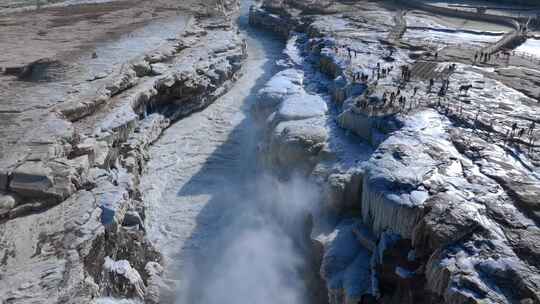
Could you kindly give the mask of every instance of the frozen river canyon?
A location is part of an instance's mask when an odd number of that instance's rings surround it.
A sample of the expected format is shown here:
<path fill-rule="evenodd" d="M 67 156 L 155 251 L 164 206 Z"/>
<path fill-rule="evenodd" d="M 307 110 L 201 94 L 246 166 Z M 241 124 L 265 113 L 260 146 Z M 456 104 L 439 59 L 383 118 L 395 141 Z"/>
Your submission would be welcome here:
<path fill-rule="evenodd" d="M 540 303 L 540 109 L 540 60 L 538 6 L 476 1 L 339 1 L 253 0 L 117 1 L 8 1 L 0 7 L 4 52 L 0 59 L 0 303 L 186 304 L 243 303 L 331 304 L 402 303 Z"/>

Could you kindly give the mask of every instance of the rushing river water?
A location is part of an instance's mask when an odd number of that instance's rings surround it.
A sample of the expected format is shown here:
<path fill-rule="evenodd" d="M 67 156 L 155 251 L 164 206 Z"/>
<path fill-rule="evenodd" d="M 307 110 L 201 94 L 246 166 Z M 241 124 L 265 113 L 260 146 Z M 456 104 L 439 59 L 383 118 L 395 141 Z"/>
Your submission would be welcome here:
<path fill-rule="evenodd" d="M 257 129 L 249 113 L 257 91 L 277 70 L 276 62 L 282 55 L 283 45 L 278 38 L 250 28 L 247 23 L 248 1 L 243 2 L 240 26 L 247 39 L 249 57 L 245 65 L 244 75 L 229 92 L 203 111 L 194 114 L 176 123 L 168 129 L 150 150 L 149 170 L 142 180 L 145 203 L 148 207 L 149 236 L 164 253 L 166 261 L 165 282 L 170 290 L 164 292 L 166 303 L 206 304 L 221 303 L 305 303 L 305 289 L 298 270 L 304 261 L 289 231 L 275 221 L 276 214 L 289 216 L 303 209 L 311 200 L 309 188 L 300 182 L 281 183 L 270 177 L 265 177 L 256 167 Z"/>

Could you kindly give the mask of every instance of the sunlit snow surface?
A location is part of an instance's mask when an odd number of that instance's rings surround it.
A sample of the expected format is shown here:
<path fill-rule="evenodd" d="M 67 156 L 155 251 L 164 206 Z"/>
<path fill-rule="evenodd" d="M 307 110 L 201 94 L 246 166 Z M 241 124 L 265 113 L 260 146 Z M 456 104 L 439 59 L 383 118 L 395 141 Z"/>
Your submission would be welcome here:
<path fill-rule="evenodd" d="M 404 40 L 419 41 L 423 41 L 426 43 L 434 45 L 446 45 L 465 46 L 463 45 L 481 46 L 498 41 L 503 36 L 497 33 L 483 34 L 476 34 L 472 32 L 442 30 L 426 29 L 408 29 L 404 36 Z"/>
<path fill-rule="evenodd" d="M 454 25 L 454 26 L 443 25 L 432 19 L 426 16 L 411 13 L 405 16 L 408 28 L 403 37 L 404 40 L 417 43 L 421 42 L 433 45 L 471 46 L 481 47 L 487 44 L 496 42 L 504 36 L 504 31 L 483 31 L 478 28 L 474 29 L 470 27 Z"/>
<path fill-rule="evenodd" d="M 540 39 L 528 39 L 527 41 L 517 48 L 514 50 L 518 53 L 535 56 L 535 57 L 540 58 Z"/>
<path fill-rule="evenodd" d="M 292 303 L 298 301 L 296 291 L 289 287 L 272 294 L 271 292 L 285 286 L 278 280 L 291 269 L 284 264 L 298 262 L 290 243 L 280 230 L 268 229 L 267 219 L 249 205 L 259 202 L 234 183 L 249 160 L 245 152 L 250 149 L 245 137 L 251 127 L 249 118 L 238 111 L 244 100 L 253 101 L 252 89 L 263 85 L 255 83 L 257 78 L 264 78 L 266 69 L 265 60 L 276 60 L 276 54 L 265 54 L 259 45 L 250 45 L 255 53 L 244 78 L 233 90 L 207 109 L 178 123 L 165 133 L 151 151 L 150 174 L 144 178 L 149 182 L 144 196 L 153 204 L 149 211 L 151 235 L 175 264 L 166 275 L 179 289 L 180 304 L 199 296 L 200 303 L 242 303 L 253 295 L 263 302 Z M 395 180 L 415 186 L 427 175 L 431 176 L 428 182 L 448 184 L 451 192 L 470 194 L 477 190 L 462 178 L 461 157 L 447 137 L 448 119 L 432 110 L 424 110 L 404 119 L 404 127 L 384 143 L 381 150 L 404 152 L 394 154 L 381 152 L 380 161 L 371 160 L 372 176 L 381 177 L 370 185 L 378 200 L 382 192 L 387 191 L 387 201 L 373 200 L 372 209 L 376 217 L 374 227 L 382 230 L 391 227 L 405 235 L 411 231 L 410 217 L 400 217 L 401 213 L 391 211 L 401 207 L 412 209 L 423 204 L 427 196 L 425 190 L 408 190 L 397 194 L 393 188 L 383 189 Z M 369 256 L 361 247 L 349 252 L 356 240 L 350 232 L 355 223 L 342 223 L 336 230 L 320 240 L 332 249 L 327 252 L 326 268 L 331 288 L 344 288 L 350 296 L 357 296 L 368 288 L 361 279 L 368 277 L 369 271 L 365 266 Z M 282 100 L 283 94 L 295 97 L 305 78 L 297 70 L 291 69 L 274 76 L 257 95 L 267 97 L 263 108 L 277 107 L 283 116 L 303 118 L 324 115 L 328 109 L 316 95 L 305 95 L 303 99 Z M 498 40 L 498 34 L 426 29 L 416 29 L 406 33 L 406 39 L 430 40 L 433 44 L 463 44 L 480 46 Z M 514 99 L 516 93 L 475 73 L 467 72 L 467 80 L 476 84 L 469 94 L 476 100 L 491 100 L 487 105 L 494 105 Z M 361 55 L 351 60 L 361 69 L 369 70 L 381 54 L 380 45 L 351 42 L 351 46 L 358 49 Z M 272 180 L 258 193 L 277 192 L 275 198 L 289 197 L 289 185 L 274 186 Z M 443 167 L 426 152 L 434 148 L 447 152 L 451 161 Z M 346 142 L 331 125 L 330 145 L 340 159 L 348 159 L 333 146 Z M 290 60 L 298 65 L 303 64 L 294 47 L 288 44 L 286 54 L 294 54 Z M 277 203 L 293 207 L 299 200 L 295 194 L 288 200 L 277 199 Z M 343 33 L 351 29 L 346 21 L 336 20 L 335 24 Z M 464 207 L 465 211 L 477 214 L 480 207 L 471 204 Z M 456 260 L 460 263 L 471 263 L 475 261 L 465 256 Z M 491 223 L 479 215 L 478 222 L 485 222 L 484 226 L 491 227 Z M 323 56 L 333 56 L 331 48 L 324 48 Z M 395 55 L 401 63 L 407 59 L 398 51 Z M 191 265 L 202 260 L 213 265 Z M 357 36 L 368 35 L 368 30 L 356 32 Z M 452 79 L 452 86 L 459 86 L 459 79 Z M 416 157 L 411 166 L 407 163 L 411 156 Z M 333 60 L 346 64 L 342 56 Z M 514 105 L 517 112 L 526 108 Z M 133 304 L 130 302 L 114 302 L 122 304 Z M 438 164 L 438 171 L 431 172 Z M 246 279 L 255 274 L 254 280 Z M 347 146 L 343 150 L 354 151 Z M 397 159 L 403 155 L 409 159 Z M 205 290 L 218 291 L 211 294 Z M 224 237 L 222 242 L 214 240 Z M 459 73 L 464 73 L 459 65 Z"/>

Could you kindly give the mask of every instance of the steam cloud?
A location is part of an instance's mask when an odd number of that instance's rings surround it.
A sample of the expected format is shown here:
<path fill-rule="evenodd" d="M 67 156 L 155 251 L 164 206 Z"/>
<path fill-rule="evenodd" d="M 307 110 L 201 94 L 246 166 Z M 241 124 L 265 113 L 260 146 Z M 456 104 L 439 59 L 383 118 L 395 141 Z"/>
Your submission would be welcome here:
<path fill-rule="evenodd" d="M 177 304 L 215 304 L 219 303 L 242 304 L 300 304 L 307 303 L 307 295 L 301 269 L 304 265 L 304 250 L 302 242 L 306 236 L 306 220 L 308 212 L 313 212 L 318 199 L 315 188 L 301 178 L 296 177 L 286 182 L 279 181 L 275 178 L 265 175 L 236 193 L 230 193 L 219 199 L 228 202 L 223 205 L 230 207 L 220 221 L 219 226 L 224 228 L 210 242 L 209 247 L 198 249 L 205 254 L 194 259 L 187 268 L 182 270 L 183 281 L 177 294 Z"/>

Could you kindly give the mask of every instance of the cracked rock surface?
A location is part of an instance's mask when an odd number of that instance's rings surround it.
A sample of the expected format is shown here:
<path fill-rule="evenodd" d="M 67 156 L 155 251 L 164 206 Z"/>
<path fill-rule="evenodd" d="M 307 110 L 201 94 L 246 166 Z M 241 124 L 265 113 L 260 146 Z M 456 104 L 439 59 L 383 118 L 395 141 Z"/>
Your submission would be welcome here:
<path fill-rule="evenodd" d="M 118 29 L 125 37 L 117 39 L 113 34 L 105 44 L 92 44 L 92 37 L 84 37 L 96 50 L 95 54 L 79 53 L 74 56 L 64 56 L 71 46 L 61 50 L 53 49 L 49 59 L 22 63 L 22 69 L 6 67 L 0 107 L 1 122 L 0 171 L 0 303 L 91 303 L 103 296 L 119 297 L 142 300 L 151 303 L 160 303 L 160 276 L 163 271 L 161 255 L 147 238 L 145 207 L 141 199 L 140 178 L 148 160 L 148 148 L 172 122 L 206 107 L 227 91 L 237 78 L 246 55 L 245 44 L 231 21 L 237 11 L 237 3 L 225 0 L 222 13 L 196 17 L 189 9 L 172 19 L 156 13 L 153 21 L 147 15 L 143 27 Z M 105 18 L 121 18 L 130 8 L 119 2 L 48 7 L 39 13 L 23 11 L 12 12 L 22 18 L 37 15 L 48 19 L 53 14 L 103 11 Z M 87 25 L 75 23 L 71 29 L 76 32 Z M 11 11 L 6 11 L 2 18 L 13 18 Z M 196 5 L 206 8 L 207 3 L 202 1 Z"/>
<path fill-rule="evenodd" d="M 328 289 L 330 303 L 510 303 L 540 303 L 538 251 L 538 203 L 540 186 L 538 159 L 538 129 L 524 134 L 533 122 L 538 123 L 538 99 L 528 81 L 534 81 L 537 64 L 513 59 L 506 68 L 496 59 L 486 64 L 472 62 L 470 54 L 456 51 L 465 44 L 473 50 L 496 42 L 498 33 L 478 34 L 478 22 L 469 28 L 441 21 L 440 16 L 410 11 L 403 22 L 403 8 L 370 2 L 329 4 L 323 12 L 309 12 L 294 0 L 281 3 L 264 1 L 251 9 L 251 24 L 277 32 L 288 39 L 290 66 L 295 67 L 275 76 L 260 92 L 256 113 L 262 113 L 264 126 L 269 130 L 261 145 L 271 152 L 267 154 L 276 170 L 298 170 L 321 185 L 322 205 L 328 206 L 327 214 L 336 214 L 334 227 L 315 235 L 325 247 L 321 273 Z M 287 122 L 296 125 L 290 129 L 273 123 L 279 116 L 280 105 L 286 104 L 290 95 L 299 96 L 304 89 L 328 103 L 329 111 L 320 118 L 309 118 Z M 433 33 L 443 28 L 452 40 L 444 46 Z M 415 24 L 401 36 L 393 33 L 395 28 L 413 20 Z M 403 81 L 400 66 L 408 66 L 412 71 L 411 79 Z M 406 99 L 392 103 L 387 100 L 399 90 Z M 449 79 L 445 96 L 437 96 L 443 79 Z M 315 107 L 319 102 L 307 95 L 302 101 Z M 358 81 L 355 76 L 361 73 L 368 76 L 368 81 Z M 468 41 L 462 30 L 479 37 Z M 460 87 L 471 83 L 471 89 L 464 94 Z M 499 26 L 484 25 L 488 29 L 504 30 Z M 377 62 L 385 72 L 377 76 Z M 429 79 L 435 79 L 435 87 L 429 88 Z M 310 160 L 308 167 L 297 159 Z M 444 56 L 434 58 L 436 49 Z M 360 152 L 351 156 L 352 146 Z M 347 154 L 341 148 L 347 142 Z M 328 135 L 314 137 L 314 133 Z"/>

